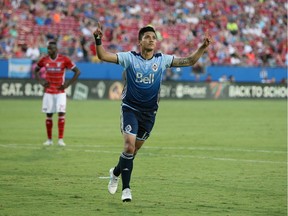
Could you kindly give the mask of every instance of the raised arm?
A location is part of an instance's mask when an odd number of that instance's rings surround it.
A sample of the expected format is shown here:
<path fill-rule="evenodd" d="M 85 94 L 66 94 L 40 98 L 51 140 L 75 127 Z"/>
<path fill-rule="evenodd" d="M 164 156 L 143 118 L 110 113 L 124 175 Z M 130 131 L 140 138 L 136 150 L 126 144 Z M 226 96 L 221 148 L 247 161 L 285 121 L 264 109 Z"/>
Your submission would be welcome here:
<path fill-rule="evenodd" d="M 102 41 L 101 41 L 103 34 L 100 23 L 98 21 L 97 26 L 97 28 L 93 33 L 95 40 L 96 47 L 98 58 L 103 61 L 114 63 L 117 63 L 117 55 L 114 53 L 107 52 L 102 45 Z"/>
<path fill-rule="evenodd" d="M 190 56 L 186 57 L 174 58 L 171 66 L 173 67 L 177 67 L 190 66 L 194 65 L 199 59 L 203 54 L 208 46 L 212 43 L 212 39 L 208 32 L 207 33 L 206 31 L 204 40 L 201 46 L 193 53 Z"/>

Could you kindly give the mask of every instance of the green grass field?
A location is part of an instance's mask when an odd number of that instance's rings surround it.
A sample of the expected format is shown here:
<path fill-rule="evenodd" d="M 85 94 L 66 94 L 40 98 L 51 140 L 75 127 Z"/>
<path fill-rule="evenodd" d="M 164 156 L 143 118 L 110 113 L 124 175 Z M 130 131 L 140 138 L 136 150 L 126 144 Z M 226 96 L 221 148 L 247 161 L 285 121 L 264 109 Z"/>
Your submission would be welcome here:
<path fill-rule="evenodd" d="M 62 215 L 66 216 L 93 215 L 102 216 L 119 215 L 176 216 L 180 215 L 199 216 L 287 216 L 287 112 L 286 101 L 253 100 L 233 101 L 161 101 L 154 130 L 134 161 L 134 169 L 131 183 L 133 198 L 132 203 L 122 203 L 120 189 L 114 196 L 107 192 L 108 170 L 115 165 L 122 150 L 122 138 L 119 128 L 120 101 L 68 101 L 65 135 L 66 148 L 61 148 L 56 145 L 46 148 L 41 145 L 46 140 L 45 123 L 45 116 L 41 111 L 41 100 L 0 100 L 0 216 L 41 216 Z M 57 143 L 57 119 L 54 115 L 53 141 Z"/>

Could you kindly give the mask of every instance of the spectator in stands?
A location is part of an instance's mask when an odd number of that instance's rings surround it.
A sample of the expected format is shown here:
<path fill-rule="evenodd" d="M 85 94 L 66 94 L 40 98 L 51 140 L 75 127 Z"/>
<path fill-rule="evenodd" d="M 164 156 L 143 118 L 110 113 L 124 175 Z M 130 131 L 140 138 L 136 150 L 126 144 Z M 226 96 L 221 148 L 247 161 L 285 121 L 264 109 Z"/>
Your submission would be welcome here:
<path fill-rule="evenodd" d="M 79 40 L 77 40 L 75 44 L 74 54 L 71 56 L 78 61 L 82 61 L 83 57 L 84 56 L 82 47 Z"/>
<path fill-rule="evenodd" d="M 234 83 L 235 81 L 235 77 L 232 75 L 231 74 L 228 78 L 228 82 L 230 83 Z"/>
<path fill-rule="evenodd" d="M 18 37 L 18 32 L 15 25 L 14 25 L 10 28 L 9 32 L 11 37 L 16 38 Z"/>
<path fill-rule="evenodd" d="M 48 12 L 47 10 L 46 15 L 44 22 L 44 25 L 52 25 L 53 21 L 51 16 L 51 12 L 49 10 Z"/>
<path fill-rule="evenodd" d="M 195 77 L 195 81 L 199 81 L 200 77 L 200 75 L 205 73 L 205 68 L 199 61 L 194 65 L 193 65 L 192 69 L 192 73 L 193 73 Z"/>
<path fill-rule="evenodd" d="M 282 84 L 288 85 L 287 84 L 287 78 L 282 78 L 280 82 Z"/>
<path fill-rule="evenodd" d="M 230 59 L 231 65 L 240 65 L 241 63 L 240 57 L 236 54 L 238 53 L 234 53 L 230 55 Z"/>
<path fill-rule="evenodd" d="M 38 44 L 40 54 L 41 55 L 39 56 L 44 55 L 48 53 L 47 44 L 47 40 L 44 34 L 42 33 L 39 37 L 39 44 L 38 42 L 39 46 Z"/>
<path fill-rule="evenodd" d="M 39 26 L 41 26 L 45 25 L 45 18 L 41 16 L 35 16 L 35 23 Z"/>
<path fill-rule="evenodd" d="M 173 73 L 171 68 L 167 68 L 165 71 L 165 73 L 163 79 L 163 80 L 168 81 L 173 80 Z"/>
<path fill-rule="evenodd" d="M 212 78 L 211 74 L 208 74 L 206 78 L 205 77 L 205 82 L 208 83 L 212 82 Z"/>
<path fill-rule="evenodd" d="M 53 14 L 53 23 L 56 24 L 61 22 L 61 13 L 57 11 Z"/>
<path fill-rule="evenodd" d="M 221 83 L 223 83 L 227 82 L 227 77 L 224 73 L 219 79 L 218 81 Z"/>
<path fill-rule="evenodd" d="M 15 43 L 13 49 L 13 56 L 11 57 L 16 58 L 25 58 L 25 57 L 20 46 L 19 45 Z"/>
<path fill-rule="evenodd" d="M 238 31 L 238 27 L 237 23 L 233 20 L 232 20 L 228 22 L 226 27 L 228 28 L 226 29 L 230 31 L 232 35 L 237 35 Z"/>
<path fill-rule="evenodd" d="M 11 58 L 13 55 L 13 41 L 11 39 L 8 39 L 4 40 L 4 46 L 5 54 L 4 54 L 6 58 Z"/>
<path fill-rule="evenodd" d="M 5 52 L 1 44 L 0 45 L 0 58 L 4 58 L 4 56 Z"/>
<path fill-rule="evenodd" d="M 30 58 L 34 63 L 40 56 L 40 52 L 38 47 L 38 43 L 34 42 L 31 46 L 29 46 L 26 52 L 26 57 Z"/>
<path fill-rule="evenodd" d="M 83 61 L 87 62 L 89 61 L 88 50 L 89 50 L 86 37 L 82 36 L 84 37 L 81 37 L 80 42 L 82 50 L 83 56 Z"/>

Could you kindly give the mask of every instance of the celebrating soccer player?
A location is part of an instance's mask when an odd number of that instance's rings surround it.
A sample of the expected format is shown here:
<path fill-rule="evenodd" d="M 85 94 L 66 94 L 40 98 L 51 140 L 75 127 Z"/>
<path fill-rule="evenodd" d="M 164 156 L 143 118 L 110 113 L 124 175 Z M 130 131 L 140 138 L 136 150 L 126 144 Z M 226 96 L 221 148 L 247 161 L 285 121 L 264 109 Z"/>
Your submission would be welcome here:
<path fill-rule="evenodd" d="M 80 74 L 79 70 L 73 62 L 66 56 L 58 54 L 56 42 L 52 41 L 48 43 L 48 55 L 40 59 L 35 69 L 35 74 L 36 78 L 40 83 L 44 87 L 45 91 L 43 98 L 42 107 L 42 112 L 46 113 L 46 128 L 48 140 L 42 144 L 48 146 L 52 145 L 53 143 L 52 139 L 53 113 L 58 113 L 58 146 L 66 146 L 63 140 L 64 134 L 65 119 L 66 105 L 66 96 L 65 89 L 73 83 L 77 79 Z M 65 82 L 65 74 L 66 68 L 75 73 L 71 80 Z M 45 67 L 46 71 L 46 76 L 45 80 L 39 78 L 39 72 L 42 67 Z"/>
<path fill-rule="evenodd" d="M 138 39 L 140 48 L 140 54 L 133 51 L 125 52 L 111 53 L 106 51 L 101 44 L 103 33 L 100 25 L 98 22 L 97 29 L 93 32 L 95 39 L 98 58 L 104 61 L 119 64 L 125 68 L 125 86 L 122 94 L 121 117 L 121 129 L 124 141 L 124 150 L 121 154 L 118 163 L 115 167 L 110 169 L 110 180 L 108 184 L 108 190 L 111 194 L 115 194 L 118 186 L 118 182 L 120 174 L 122 178 L 122 202 L 131 201 L 132 197 L 130 187 L 130 180 L 133 167 L 133 160 L 136 154 L 150 134 L 154 124 L 159 100 L 159 94 L 162 76 L 165 69 L 172 67 L 177 67 L 190 66 L 194 65 L 203 54 L 212 41 L 210 35 L 206 32 L 202 45 L 192 54 L 187 57 L 176 57 L 169 55 L 154 52 L 156 47 L 157 39 L 154 27 L 148 26 L 141 28 L 138 35 Z"/>

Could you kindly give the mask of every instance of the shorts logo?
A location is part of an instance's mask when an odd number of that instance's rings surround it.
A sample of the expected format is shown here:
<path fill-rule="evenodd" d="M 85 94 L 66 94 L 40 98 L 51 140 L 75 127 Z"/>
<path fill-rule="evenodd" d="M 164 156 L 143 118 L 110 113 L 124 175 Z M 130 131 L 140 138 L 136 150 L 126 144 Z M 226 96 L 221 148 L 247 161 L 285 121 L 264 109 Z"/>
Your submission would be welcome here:
<path fill-rule="evenodd" d="M 125 128 L 125 132 L 130 132 L 132 129 L 131 125 L 127 125 Z"/>
<path fill-rule="evenodd" d="M 155 73 L 158 69 L 158 66 L 155 62 L 152 66 L 152 69 Z"/>

